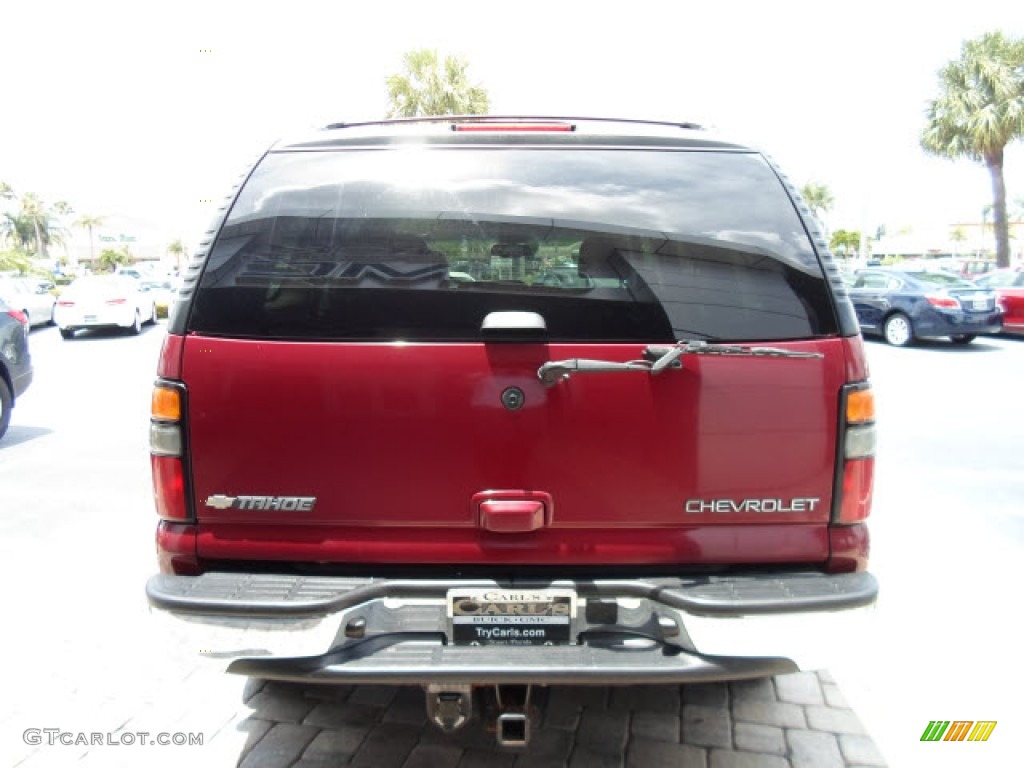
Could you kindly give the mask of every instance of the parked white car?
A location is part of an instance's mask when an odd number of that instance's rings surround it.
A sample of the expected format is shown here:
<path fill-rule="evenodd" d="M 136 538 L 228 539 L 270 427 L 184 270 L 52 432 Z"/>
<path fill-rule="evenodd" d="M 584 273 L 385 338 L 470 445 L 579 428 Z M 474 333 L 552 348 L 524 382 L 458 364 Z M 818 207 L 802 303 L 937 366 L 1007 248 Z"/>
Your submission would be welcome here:
<path fill-rule="evenodd" d="M 142 325 L 156 322 L 156 310 L 152 295 L 144 290 L 137 279 L 116 275 L 81 277 L 64 290 L 57 302 L 54 318 L 63 339 L 71 339 L 78 329 L 118 326 L 138 335 Z"/>
<path fill-rule="evenodd" d="M 30 326 L 44 325 L 53 322 L 55 299 L 54 295 L 50 292 L 45 282 L 31 278 L 0 276 L 0 297 L 9 307 L 19 310 L 28 316 Z"/>

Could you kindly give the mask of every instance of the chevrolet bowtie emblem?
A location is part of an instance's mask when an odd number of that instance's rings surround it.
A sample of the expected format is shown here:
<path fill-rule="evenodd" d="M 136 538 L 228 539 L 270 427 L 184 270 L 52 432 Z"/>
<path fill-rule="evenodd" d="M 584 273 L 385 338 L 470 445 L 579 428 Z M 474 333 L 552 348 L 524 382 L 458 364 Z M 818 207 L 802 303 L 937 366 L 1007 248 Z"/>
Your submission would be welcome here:
<path fill-rule="evenodd" d="M 206 501 L 206 506 L 216 509 L 228 509 L 232 507 L 236 501 L 236 497 L 232 497 L 223 495 L 215 495 L 209 497 Z"/>

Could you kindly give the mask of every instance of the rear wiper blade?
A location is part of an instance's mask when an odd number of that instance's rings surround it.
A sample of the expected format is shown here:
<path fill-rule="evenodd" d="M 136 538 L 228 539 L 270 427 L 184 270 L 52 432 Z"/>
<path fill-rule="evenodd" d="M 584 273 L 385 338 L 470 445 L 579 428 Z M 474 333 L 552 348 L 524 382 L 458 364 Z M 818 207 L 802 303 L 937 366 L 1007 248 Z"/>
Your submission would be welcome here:
<path fill-rule="evenodd" d="M 800 352 L 771 347 L 718 344 L 695 340 L 682 340 L 675 345 L 670 347 L 649 346 L 645 352 L 646 355 L 656 358 L 651 367 L 652 373 L 656 373 L 670 366 L 685 354 L 728 356 L 766 357 L 807 359 L 823 358 L 824 354 L 815 352 Z"/>
<path fill-rule="evenodd" d="M 545 363 L 538 370 L 538 377 L 544 385 L 551 386 L 575 373 L 642 371 L 657 375 L 669 368 L 683 368 L 680 359 L 684 354 L 810 359 L 823 357 L 823 353 L 811 352 L 799 352 L 771 347 L 716 344 L 693 340 L 683 340 L 672 346 L 648 346 L 644 353 L 646 359 L 630 361 L 622 363 L 618 362 L 575 358 Z"/>

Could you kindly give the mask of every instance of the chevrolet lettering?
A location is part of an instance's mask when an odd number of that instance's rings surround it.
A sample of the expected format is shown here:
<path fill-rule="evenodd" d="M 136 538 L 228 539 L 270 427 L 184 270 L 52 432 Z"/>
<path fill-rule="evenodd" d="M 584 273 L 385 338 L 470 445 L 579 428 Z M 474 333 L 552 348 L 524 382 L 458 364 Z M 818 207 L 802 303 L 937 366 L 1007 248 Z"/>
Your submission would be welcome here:
<path fill-rule="evenodd" d="M 794 513 L 815 512 L 820 498 L 793 498 L 788 501 L 768 498 L 769 499 L 744 499 L 737 502 L 730 499 L 715 499 L 709 500 L 691 499 L 686 502 L 685 508 L 687 513 L 703 513 L 707 512 L 720 513 L 758 512 L 763 513 Z"/>

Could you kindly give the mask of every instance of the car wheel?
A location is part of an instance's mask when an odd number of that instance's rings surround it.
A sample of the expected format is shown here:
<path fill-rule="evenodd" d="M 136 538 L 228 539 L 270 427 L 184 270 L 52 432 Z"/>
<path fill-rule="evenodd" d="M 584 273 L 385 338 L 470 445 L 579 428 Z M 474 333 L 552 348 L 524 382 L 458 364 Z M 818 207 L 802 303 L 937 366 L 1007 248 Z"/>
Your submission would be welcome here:
<path fill-rule="evenodd" d="M 150 317 L 147 323 L 151 325 L 156 325 L 158 319 L 156 306 L 154 302 L 151 306 L 151 310 Z"/>
<path fill-rule="evenodd" d="M 73 339 L 75 334 L 74 329 L 70 328 L 60 328 L 59 331 L 61 336 L 64 340 L 68 340 Z"/>
<path fill-rule="evenodd" d="M 0 437 L 1 439 L 7 430 L 9 424 L 11 411 L 11 394 L 4 379 L 0 378 Z"/>
<path fill-rule="evenodd" d="M 959 334 L 951 336 L 951 339 L 954 344 L 963 345 L 969 344 L 976 338 L 976 334 Z"/>
<path fill-rule="evenodd" d="M 138 310 L 136 310 L 132 326 L 130 326 L 129 331 L 132 335 L 139 335 L 141 332 L 142 323 L 140 314 Z"/>
<path fill-rule="evenodd" d="M 905 315 L 901 313 L 895 313 L 888 318 L 885 322 L 883 331 L 885 339 L 890 345 L 902 347 L 911 344 L 914 337 L 912 324 L 909 318 Z"/>

